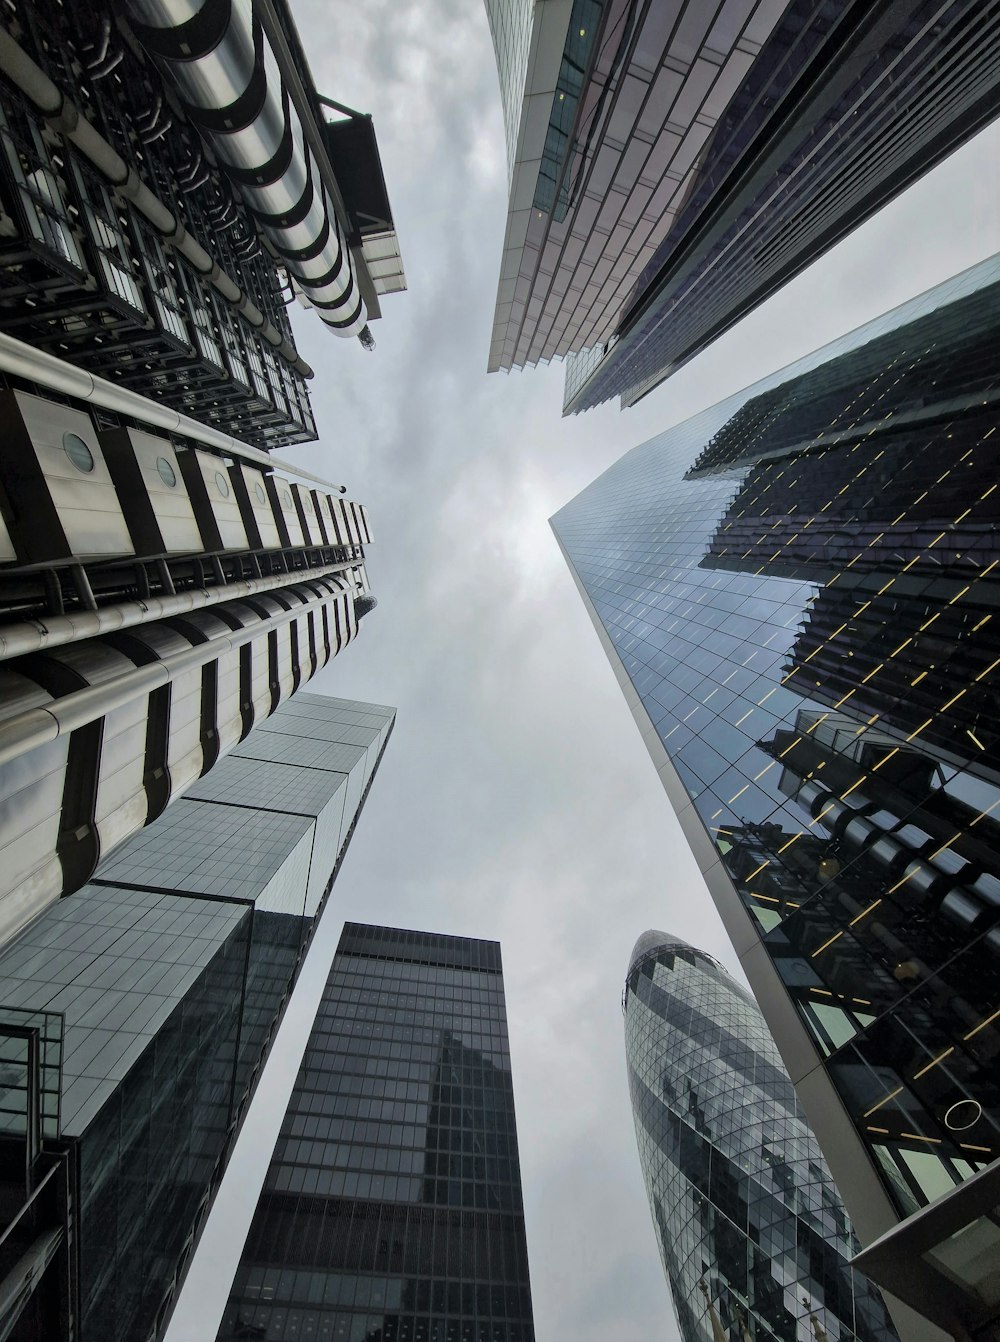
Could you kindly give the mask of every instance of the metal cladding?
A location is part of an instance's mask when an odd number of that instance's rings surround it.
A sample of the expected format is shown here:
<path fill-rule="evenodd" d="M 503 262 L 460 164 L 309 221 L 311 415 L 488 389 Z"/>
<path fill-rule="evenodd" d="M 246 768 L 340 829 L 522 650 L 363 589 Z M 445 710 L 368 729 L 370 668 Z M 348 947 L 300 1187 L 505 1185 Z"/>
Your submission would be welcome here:
<path fill-rule="evenodd" d="M 262 464 L 268 459 L 231 438 L 210 450 L 203 440 L 151 432 L 134 421 L 148 403 L 132 396 L 128 424 L 109 412 L 12 389 L 0 393 L 0 521 L 0 944 L 55 900 L 89 881 L 99 860 L 152 820 L 353 639 L 368 589 L 362 544 L 364 510 L 325 490 L 294 485 Z M 296 510 L 296 494 L 312 509 L 308 535 Z"/>
<path fill-rule="evenodd" d="M 349 248 L 313 157 L 305 143 L 301 124 L 281 79 L 274 55 L 247 0 L 128 0 L 135 35 L 173 79 L 181 95 L 185 112 L 217 154 L 219 163 L 287 267 L 290 275 L 326 324 L 339 336 L 360 335 L 368 320 Z"/>
<path fill-rule="evenodd" d="M 74 643 L 4 665 L 0 717 L 0 814 L 19 817 L 4 833 L 0 870 L 0 941 L 7 940 L 50 902 L 85 885 L 102 857 L 161 813 L 167 804 L 338 653 L 357 633 L 353 585 L 343 576 L 328 572 L 253 600 L 228 602 L 124 633 Z"/>

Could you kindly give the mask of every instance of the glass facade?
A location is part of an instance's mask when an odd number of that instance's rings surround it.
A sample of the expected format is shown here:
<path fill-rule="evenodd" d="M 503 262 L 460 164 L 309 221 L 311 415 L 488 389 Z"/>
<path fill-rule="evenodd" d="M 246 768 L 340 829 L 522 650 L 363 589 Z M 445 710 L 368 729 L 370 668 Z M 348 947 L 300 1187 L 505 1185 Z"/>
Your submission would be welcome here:
<path fill-rule="evenodd" d="M 858 1246 L 831 1176 L 760 1011 L 752 997 L 710 956 L 662 933 L 648 932 L 640 938 L 631 957 L 623 1000 L 628 1073 L 639 1153 L 663 1265 L 668 1279 L 683 1342 L 714 1342 L 719 1323 L 730 1338 L 759 1339 L 895 1342 L 896 1335 L 878 1291 L 848 1264 Z"/>
<path fill-rule="evenodd" d="M 738 89 L 781 13 L 770 0 L 726 0 L 708 5 L 690 0 L 651 5 L 634 0 L 543 0 L 535 6 L 487 0 L 500 74 L 510 168 L 510 202 L 489 363 L 490 371 L 532 364 L 598 345 L 611 338 L 635 283 L 668 235 L 713 129 Z"/>
<path fill-rule="evenodd" d="M 853 1219 L 865 1239 L 963 1182 L 1000 1156 L 1000 1103 L 995 1062 L 1000 1045 L 1000 771 L 996 468 L 1000 259 L 994 258 L 630 452 L 553 518 L 553 525 L 628 696 L 642 706 L 647 743 L 750 977 L 802 1094 L 829 1096 L 818 1108 L 858 1155 L 844 1169 L 828 1154 Z M 815 1128 L 827 1146 L 817 1109 L 806 1103 Z M 871 1207 L 888 1208 L 880 1228 Z"/>
<path fill-rule="evenodd" d="M 272 716 L 157 821 L 120 847 L 83 890 L 51 906 L 0 954 L 0 1027 L 10 1029 L 27 1018 L 46 1021 L 46 1035 L 59 1040 L 57 1096 L 50 1077 L 43 1076 L 43 1135 L 56 1147 L 74 1147 L 73 1237 L 79 1264 L 75 1303 L 67 1318 L 64 1342 L 131 1342 L 159 1335 L 231 1150 L 311 933 L 392 728 L 394 709 L 302 693 Z M 0 1111 L 16 1108 L 18 1074 L 3 1072 Z"/>
<path fill-rule="evenodd" d="M 348 923 L 345 927 L 276 1146 L 218 1337 L 220 1342 L 249 1338 L 280 1342 L 534 1342 L 500 950 L 495 942 Z"/>
<path fill-rule="evenodd" d="M 899 0 L 891 5 L 859 5 L 846 0 L 793 0 L 782 7 L 772 6 L 773 28 L 715 118 L 695 120 L 704 130 L 665 233 L 633 273 L 634 285 L 615 307 L 614 335 L 601 338 L 601 355 L 567 372 L 565 413 L 576 413 L 616 396 L 631 405 L 981 127 L 1000 111 L 1000 14 L 972 0 L 942 5 L 938 0 Z M 699 60 L 712 60 L 714 41 L 708 38 Z"/>

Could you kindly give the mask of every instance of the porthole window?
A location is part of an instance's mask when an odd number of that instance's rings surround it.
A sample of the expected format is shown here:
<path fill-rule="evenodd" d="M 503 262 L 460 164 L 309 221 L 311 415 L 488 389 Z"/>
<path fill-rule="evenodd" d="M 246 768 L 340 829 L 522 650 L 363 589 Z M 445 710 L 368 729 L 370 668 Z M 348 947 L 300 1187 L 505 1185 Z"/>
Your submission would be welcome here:
<path fill-rule="evenodd" d="M 165 485 L 170 488 L 176 487 L 176 475 L 171 462 L 166 458 L 161 456 L 156 459 L 156 468 L 159 476 Z"/>
<path fill-rule="evenodd" d="M 225 476 L 221 471 L 217 471 L 215 475 L 215 482 L 221 496 L 224 498 L 228 497 L 230 492 L 229 484 Z"/>
<path fill-rule="evenodd" d="M 84 473 L 91 473 L 94 469 L 94 457 L 86 442 L 77 434 L 66 431 L 63 436 L 63 445 L 65 453 L 74 467 Z"/>
<path fill-rule="evenodd" d="M 255 493 L 258 500 L 261 504 L 266 503 L 266 494 L 263 486 L 259 482 L 255 484 Z"/>
<path fill-rule="evenodd" d="M 289 490 L 283 489 L 281 496 L 282 506 L 287 511 L 291 511 L 293 504 L 292 497 Z"/>

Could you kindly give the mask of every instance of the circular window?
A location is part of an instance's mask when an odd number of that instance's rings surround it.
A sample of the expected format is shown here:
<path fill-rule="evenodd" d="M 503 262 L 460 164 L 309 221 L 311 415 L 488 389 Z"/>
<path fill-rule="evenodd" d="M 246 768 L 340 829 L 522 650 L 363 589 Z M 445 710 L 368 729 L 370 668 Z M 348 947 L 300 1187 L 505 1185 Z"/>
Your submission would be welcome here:
<path fill-rule="evenodd" d="M 255 493 L 258 500 L 261 504 L 266 503 L 266 494 L 263 486 L 259 482 L 255 484 Z"/>
<path fill-rule="evenodd" d="M 156 468 L 159 476 L 165 485 L 170 488 L 176 487 L 176 475 L 172 465 L 168 459 L 161 456 L 156 459 Z"/>
<path fill-rule="evenodd" d="M 225 476 L 222 472 L 217 471 L 215 475 L 215 482 L 221 496 L 225 498 L 229 496 L 229 484 Z"/>
<path fill-rule="evenodd" d="M 952 1131 L 963 1131 L 975 1126 L 982 1114 L 982 1105 L 977 1101 L 970 1099 L 963 1099 L 952 1104 L 944 1115 L 944 1124 Z"/>
<path fill-rule="evenodd" d="M 87 443 L 78 435 L 72 432 L 65 432 L 63 436 L 63 444 L 64 450 L 71 463 L 81 472 L 88 473 L 94 471 L 94 457 Z"/>
<path fill-rule="evenodd" d="M 290 511 L 292 510 L 293 504 L 292 497 L 288 489 L 283 490 L 281 495 L 282 505 L 285 510 Z"/>

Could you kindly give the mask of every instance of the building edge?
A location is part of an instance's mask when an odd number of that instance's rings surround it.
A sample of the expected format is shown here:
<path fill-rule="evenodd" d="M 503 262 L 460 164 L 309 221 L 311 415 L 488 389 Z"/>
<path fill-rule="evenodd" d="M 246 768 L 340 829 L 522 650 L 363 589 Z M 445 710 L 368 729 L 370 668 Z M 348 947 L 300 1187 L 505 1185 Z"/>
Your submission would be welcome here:
<path fill-rule="evenodd" d="M 865 1247 L 894 1229 L 900 1221 L 863 1146 L 759 938 L 731 880 L 596 611 L 551 518 L 550 528 L 675 814 L 790 1077 L 807 1118 L 826 1159 L 859 1239 Z M 952 1336 L 883 1288 L 882 1293 L 902 1342 L 945 1342 Z"/>

